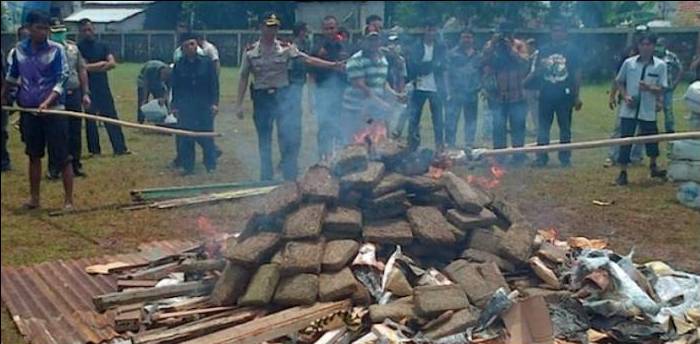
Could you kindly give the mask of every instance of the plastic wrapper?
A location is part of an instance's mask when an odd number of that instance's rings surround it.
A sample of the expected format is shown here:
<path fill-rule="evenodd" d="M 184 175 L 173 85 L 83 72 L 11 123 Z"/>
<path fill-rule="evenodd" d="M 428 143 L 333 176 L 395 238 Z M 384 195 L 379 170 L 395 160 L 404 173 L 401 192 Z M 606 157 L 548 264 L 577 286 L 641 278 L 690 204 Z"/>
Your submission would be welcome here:
<path fill-rule="evenodd" d="M 688 207 L 696 209 L 700 209 L 700 184 L 693 182 L 687 182 L 680 186 L 677 194 L 677 198 L 680 203 Z"/>

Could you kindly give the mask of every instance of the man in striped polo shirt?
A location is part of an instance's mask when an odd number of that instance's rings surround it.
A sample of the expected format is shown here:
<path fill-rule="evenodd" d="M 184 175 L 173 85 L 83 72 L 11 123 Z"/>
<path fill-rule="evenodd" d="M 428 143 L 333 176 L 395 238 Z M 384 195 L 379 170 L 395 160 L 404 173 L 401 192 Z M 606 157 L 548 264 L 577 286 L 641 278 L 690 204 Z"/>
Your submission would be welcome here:
<path fill-rule="evenodd" d="M 373 120 L 387 121 L 386 115 L 391 111 L 390 105 L 385 100 L 387 92 L 399 97 L 389 86 L 387 82 L 388 70 L 388 61 L 380 50 L 381 44 L 380 34 L 376 31 L 371 31 L 366 35 L 363 45 L 363 49 L 353 55 L 346 63 L 346 72 L 351 85 L 345 91 L 343 101 L 342 124 L 341 128 L 344 132 L 345 142 L 352 142 L 352 136 L 361 129 L 363 125 Z"/>

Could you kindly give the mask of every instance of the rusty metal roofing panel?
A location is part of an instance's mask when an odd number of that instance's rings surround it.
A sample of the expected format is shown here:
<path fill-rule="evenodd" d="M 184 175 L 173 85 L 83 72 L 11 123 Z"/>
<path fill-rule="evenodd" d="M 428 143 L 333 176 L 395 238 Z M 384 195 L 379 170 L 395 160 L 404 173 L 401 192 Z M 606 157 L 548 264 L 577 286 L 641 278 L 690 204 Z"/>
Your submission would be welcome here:
<path fill-rule="evenodd" d="M 71 260 L 60 260 L 23 267 L 3 266 L 0 273 L 0 285 L 2 298 L 20 332 L 30 343 L 45 344 L 100 343 L 109 341 L 120 336 L 112 327 L 114 316 L 114 312 L 97 313 L 91 300 L 95 296 L 116 291 L 116 277 L 111 275 L 89 275 L 84 271 L 87 266 L 118 261 L 133 263 L 142 263 L 159 256 L 173 254 L 193 246 L 197 242 L 176 240 L 154 242 L 138 246 L 140 251 L 135 253 Z"/>

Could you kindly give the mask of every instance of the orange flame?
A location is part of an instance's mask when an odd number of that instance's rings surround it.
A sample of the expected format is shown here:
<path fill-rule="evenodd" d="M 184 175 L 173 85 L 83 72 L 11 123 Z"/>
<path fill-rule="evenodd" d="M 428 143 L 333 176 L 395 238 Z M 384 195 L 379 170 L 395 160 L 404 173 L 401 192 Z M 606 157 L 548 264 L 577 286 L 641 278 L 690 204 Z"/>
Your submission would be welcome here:
<path fill-rule="evenodd" d="M 493 189 L 499 186 L 502 178 L 506 173 L 505 169 L 493 162 L 489 169 L 489 176 L 477 176 L 471 175 L 467 176 L 467 181 L 469 184 L 476 185 L 488 190 Z"/>
<path fill-rule="evenodd" d="M 353 140 L 355 144 L 366 144 L 368 139 L 371 143 L 376 143 L 386 139 L 388 134 L 386 125 L 381 121 L 373 121 L 364 128 L 358 132 L 353 135 Z"/>

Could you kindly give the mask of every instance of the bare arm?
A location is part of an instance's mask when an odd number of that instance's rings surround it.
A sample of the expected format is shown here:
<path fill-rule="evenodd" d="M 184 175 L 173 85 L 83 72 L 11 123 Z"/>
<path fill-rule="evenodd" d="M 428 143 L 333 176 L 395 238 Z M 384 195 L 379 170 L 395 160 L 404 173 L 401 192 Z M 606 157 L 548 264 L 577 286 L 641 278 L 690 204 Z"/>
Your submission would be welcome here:
<path fill-rule="evenodd" d="M 300 51 L 299 54 L 299 58 L 302 58 L 305 63 L 312 66 L 320 68 L 329 68 L 327 69 L 337 68 L 340 64 L 340 62 L 332 62 L 308 55 L 307 54 Z"/>
<path fill-rule="evenodd" d="M 106 72 L 115 68 L 117 64 L 115 59 L 113 55 L 109 54 L 107 57 L 107 60 L 93 63 L 86 64 L 86 68 L 88 72 Z"/>

